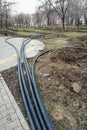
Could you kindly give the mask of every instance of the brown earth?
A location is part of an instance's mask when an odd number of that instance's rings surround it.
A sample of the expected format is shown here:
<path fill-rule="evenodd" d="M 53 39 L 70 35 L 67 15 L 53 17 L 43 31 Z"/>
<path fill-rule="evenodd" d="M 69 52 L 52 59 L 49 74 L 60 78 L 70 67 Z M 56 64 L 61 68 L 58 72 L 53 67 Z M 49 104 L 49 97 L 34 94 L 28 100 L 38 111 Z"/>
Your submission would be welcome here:
<path fill-rule="evenodd" d="M 63 48 L 61 49 L 57 49 L 48 53 L 47 53 L 39 58 L 36 64 L 36 69 L 35 73 L 36 79 L 40 93 L 45 105 L 56 126 L 58 130 L 87 130 L 87 70 L 78 66 L 78 63 L 80 63 L 85 66 L 86 66 L 87 61 L 86 56 L 87 58 L 87 53 L 86 51 L 70 48 L 72 49 L 67 48 Z M 4 78 L 12 92 L 15 98 L 23 113 L 25 114 L 25 110 L 21 99 L 21 95 L 17 78 L 17 67 L 15 67 L 8 70 L 2 72 L 2 74 Z M 86 47 L 87 41 L 87 37 L 84 38 L 70 39 L 71 44 L 75 46 L 82 47 Z"/>

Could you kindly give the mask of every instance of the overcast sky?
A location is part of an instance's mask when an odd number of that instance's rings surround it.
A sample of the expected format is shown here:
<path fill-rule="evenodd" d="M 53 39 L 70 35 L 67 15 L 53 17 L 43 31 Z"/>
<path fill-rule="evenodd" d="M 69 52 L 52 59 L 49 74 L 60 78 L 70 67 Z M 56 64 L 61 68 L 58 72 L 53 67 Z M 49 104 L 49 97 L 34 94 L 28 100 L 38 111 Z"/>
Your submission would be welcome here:
<path fill-rule="evenodd" d="M 16 1 L 17 5 L 16 3 L 16 8 L 14 9 L 18 12 L 17 13 L 23 12 L 26 13 L 30 13 L 30 14 L 35 12 L 36 8 L 38 7 L 39 1 L 38 0 L 6 0 L 8 1 L 12 1 L 10 2 L 14 1 L 15 2 Z"/>

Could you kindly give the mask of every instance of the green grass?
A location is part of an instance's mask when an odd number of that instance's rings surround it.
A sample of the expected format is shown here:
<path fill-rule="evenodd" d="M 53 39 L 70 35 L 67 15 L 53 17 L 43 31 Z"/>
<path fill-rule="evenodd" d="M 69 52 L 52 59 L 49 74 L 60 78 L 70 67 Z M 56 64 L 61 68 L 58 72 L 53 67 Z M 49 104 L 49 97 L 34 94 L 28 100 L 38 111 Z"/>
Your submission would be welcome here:
<path fill-rule="evenodd" d="M 35 35 L 39 33 L 45 33 L 46 34 L 45 38 L 46 36 L 45 40 L 43 37 L 44 40 L 40 39 L 44 44 L 45 42 L 45 48 L 50 49 L 54 49 L 67 45 L 68 43 L 67 39 L 72 38 L 80 37 L 85 36 L 87 36 L 87 33 L 85 32 L 80 33 L 82 32 L 77 32 L 63 31 L 65 32 L 60 31 L 56 28 L 57 29 L 48 28 L 40 27 L 42 28 L 36 27 L 31 27 L 29 28 L 17 28 L 18 32 L 17 33 L 18 35 L 22 35 L 26 36 L 31 35 Z M 60 36 L 58 38 L 54 37 L 53 39 L 51 36 L 51 35 L 55 35 Z"/>
<path fill-rule="evenodd" d="M 33 34 L 40 33 L 44 33 L 49 35 L 50 34 L 56 34 L 61 36 L 72 37 L 78 37 L 87 36 L 87 31 L 86 33 L 87 29 L 83 27 L 82 29 L 79 29 L 83 32 L 77 32 L 74 30 L 73 32 L 71 27 L 69 31 L 69 28 L 68 31 L 66 31 L 62 32 L 60 28 L 59 30 L 58 27 L 54 27 L 56 28 L 52 27 L 48 28 L 50 27 L 30 27 L 28 28 L 17 28 L 11 29 L 13 28 L 7 29 L 7 31 L 12 32 L 16 32 L 19 36 L 19 34 L 22 35 L 28 35 L 30 32 L 33 36 Z"/>
<path fill-rule="evenodd" d="M 28 28 L 17 28 L 18 31 L 25 31 L 32 32 L 45 33 L 50 33 L 50 31 L 49 30 L 45 28 L 34 27 L 30 27 Z"/>
<path fill-rule="evenodd" d="M 29 28 L 23 28 L 25 29 L 21 28 L 23 29 L 17 29 L 20 30 L 23 32 L 24 30 L 34 33 L 41 33 L 50 34 L 54 34 L 55 35 L 56 34 L 60 36 L 71 37 L 78 37 L 87 36 L 87 32 L 82 31 L 84 32 L 73 32 L 67 31 L 63 32 L 56 29 L 52 29 L 42 28 L 36 28 L 32 27 L 34 28 L 31 27 Z"/>
<path fill-rule="evenodd" d="M 35 36 L 37 34 L 35 33 L 26 32 L 22 31 L 18 31 L 17 34 L 17 35 L 22 36 L 29 36 L 30 35 Z"/>
<path fill-rule="evenodd" d="M 45 44 L 45 48 L 50 49 L 56 49 L 66 45 L 68 45 L 68 43 L 67 38 L 54 38 L 56 39 L 51 39 L 43 41 Z"/>
<path fill-rule="evenodd" d="M 64 32 L 62 33 L 64 36 L 73 37 L 78 37 L 87 36 L 87 33 L 83 32 L 85 33 L 77 32 Z"/>

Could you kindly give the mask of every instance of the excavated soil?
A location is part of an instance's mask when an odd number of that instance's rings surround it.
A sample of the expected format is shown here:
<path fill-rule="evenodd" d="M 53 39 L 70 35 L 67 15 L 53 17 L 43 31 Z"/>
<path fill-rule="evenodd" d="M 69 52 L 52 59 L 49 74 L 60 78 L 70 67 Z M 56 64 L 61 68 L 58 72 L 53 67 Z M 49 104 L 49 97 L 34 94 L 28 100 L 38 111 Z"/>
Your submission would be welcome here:
<path fill-rule="evenodd" d="M 60 48 L 62 49 L 57 49 L 49 52 L 45 54 L 39 58 L 36 64 L 35 71 L 36 83 L 37 81 L 39 91 L 43 100 L 47 110 L 52 118 L 57 128 L 57 130 L 87 130 L 87 68 L 86 70 L 87 62 L 87 51 L 70 48 Z M 20 107 L 26 118 L 27 119 L 25 112 L 25 111 L 21 97 L 21 95 L 17 78 L 17 67 L 15 67 L 8 70 L 2 72 L 2 74 L 9 87 L 13 94 L 17 102 Z M 86 47 L 87 45 L 87 37 L 81 37 L 83 38 L 71 39 L 69 41 L 73 46 L 80 47 Z"/>

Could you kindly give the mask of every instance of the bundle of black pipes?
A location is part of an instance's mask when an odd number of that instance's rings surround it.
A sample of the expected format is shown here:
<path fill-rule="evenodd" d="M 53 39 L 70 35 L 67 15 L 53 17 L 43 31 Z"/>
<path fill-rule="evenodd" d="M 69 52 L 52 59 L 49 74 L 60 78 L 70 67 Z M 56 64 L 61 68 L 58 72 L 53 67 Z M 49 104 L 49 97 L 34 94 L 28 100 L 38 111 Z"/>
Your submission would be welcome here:
<path fill-rule="evenodd" d="M 36 58 L 33 63 L 32 68 L 32 72 L 30 69 L 25 53 L 25 48 L 28 43 L 33 39 L 35 39 L 39 37 L 41 37 L 41 35 L 37 35 L 33 37 L 32 36 L 30 40 L 29 38 L 23 40 L 22 47 L 21 45 L 20 55 L 16 47 L 10 42 L 8 41 L 13 38 L 6 38 L 6 43 L 7 43 L 14 48 L 17 54 L 18 64 L 18 72 L 20 88 L 21 92 L 25 107 L 27 115 L 29 122 L 30 125 L 32 130 L 56 130 L 56 129 L 46 110 L 42 101 L 39 93 L 38 90 L 37 86 L 35 82 L 34 73 L 34 68 L 37 58 L 41 55 L 47 52 L 49 51 L 47 51 L 45 52 L 36 57 Z M 26 84 L 25 78 L 23 72 L 23 66 L 24 66 L 26 73 L 27 78 L 28 80 L 28 84 Z M 29 93 L 28 91 L 28 86 L 30 91 Z"/>

